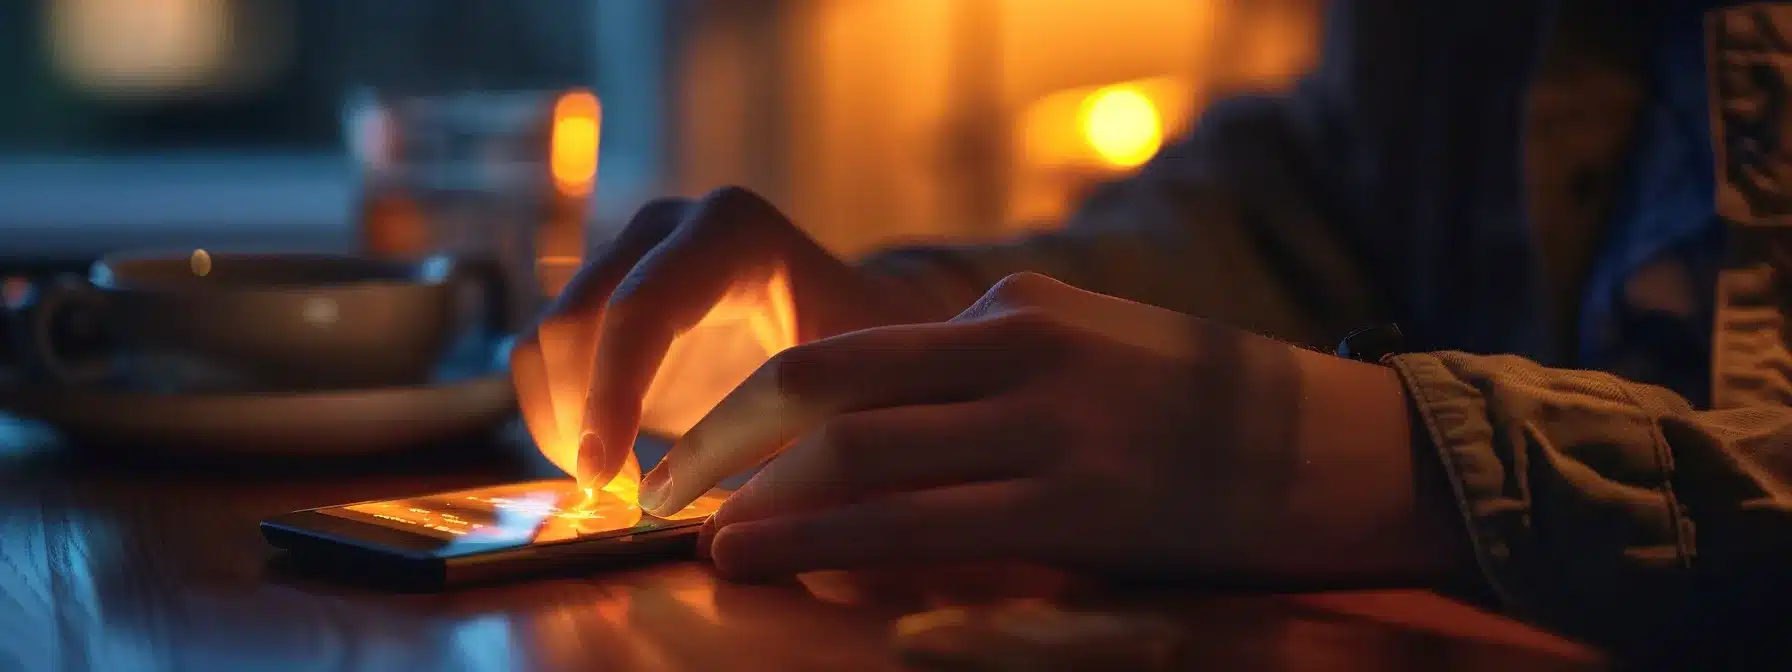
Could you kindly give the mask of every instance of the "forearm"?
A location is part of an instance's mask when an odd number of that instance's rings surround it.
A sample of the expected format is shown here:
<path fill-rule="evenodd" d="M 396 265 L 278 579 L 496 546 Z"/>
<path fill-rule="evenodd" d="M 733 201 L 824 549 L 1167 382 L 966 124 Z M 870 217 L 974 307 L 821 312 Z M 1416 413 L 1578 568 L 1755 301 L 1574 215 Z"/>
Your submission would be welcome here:
<path fill-rule="evenodd" d="M 1479 579 L 1464 527 L 1444 470 L 1422 426 L 1415 423 L 1414 407 L 1397 372 L 1390 368 L 1309 351 L 1298 352 L 1303 390 L 1296 419 L 1298 454 L 1287 510 L 1296 527 L 1283 535 L 1293 545 L 1286 557 L 1307 565 L 1294 574 L 1342 583 L 1444 587 L 1458 586 Z"/>

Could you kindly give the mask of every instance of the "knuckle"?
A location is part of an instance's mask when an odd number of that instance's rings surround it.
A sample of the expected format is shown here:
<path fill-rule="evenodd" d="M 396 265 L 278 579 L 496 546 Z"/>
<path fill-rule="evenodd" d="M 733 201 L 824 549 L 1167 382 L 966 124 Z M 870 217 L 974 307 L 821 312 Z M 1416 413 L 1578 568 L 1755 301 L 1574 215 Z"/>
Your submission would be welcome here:
<path fill-rule="evenodd" d="M 725 207 L 763 207 L 767 205 L 764 199 L 752 190 L 738 185 L 726 185 L 712 190 L 705 195 L 702 200 L 707 205 Z"/>
<path fill-rule="evenodd" d="M 969 307 L 955 317 L 954 321 L 977 320 L 1003 316 L 1038 306 L 1036 286 L 1044 276 L 1032 273 L 1016 273 L 1005 277 L 993 285 Z"/>
<path fill-rule="evenodd" d="M 710 192 L 703 197 L 697 207 L 696 225 L 703 228 L 719 228 L 730 231 L 744 230 L 751 231 L 784 222 L 782 214 L 771 204 L 757 193 L 740 186 L 724 186 Z"/>
<path fill-rule="evenodd" d="M 610 294 L 604 306 L 605 321 L 625 321 L 629 313 L 634 310 L 633 306 L 637 305 L 636 296 L 649 281 L 651 274 L 637 266 L 625 274 Z"/>
<path fill-rule="evenodd" d="M 636 250 L 648 247 L 672 233 L 683 220 L 689 203 L 670 201 L 655 201 L 644 206 L 635 213 L 621 231 L 605 243 L 599 254 L 622 250 Z"/>
<path fill-rule="evenodd" d="M 1062 284 L 1044 275 L 1032 272 L 1021 272 L 1008 275 L 992 286 L 987 295 L 1004 304 L 1012 306 L 1040 305 L 1046 297 L 1057 290 Z"/>
<path fill-rule="evenodd" d="M 614 263 L 632 264 L 635 258 L 674 232 L 684 220 L 691 206 L 690 200 L 675 198 L 663 198 L 651 201 L 637 209 L 620 232 L 598 248 L 593 258 L 600 260 L 612 259 Z M 606 268 L 599 272 L 615 272 L 616 268 Z"/>
<path fill-rule="evenodd" d="M 667 214 L 678 211 L 689 205 L 689 199 L 681 197 L 672 197 L 668 196 L 651 199 L 642 205 L 637 212 L 636 218 Z"/>
<path fill-rule="evenodd" d="M 650 236 L 657 237 L 664 234 L 677 226 L 690 204 L 688 200 L 680 198 L 661 198 L 650 201 L 639 208 L 630 220 L 625 230 L 629 236 Z"/>

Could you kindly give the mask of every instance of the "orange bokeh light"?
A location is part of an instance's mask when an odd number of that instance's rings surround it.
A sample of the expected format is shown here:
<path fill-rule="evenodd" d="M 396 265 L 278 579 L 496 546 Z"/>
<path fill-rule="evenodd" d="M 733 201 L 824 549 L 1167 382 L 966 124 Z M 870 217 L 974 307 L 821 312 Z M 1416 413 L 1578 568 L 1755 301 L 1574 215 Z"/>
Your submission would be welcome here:
<path fill-rule="evenodd" d="M 1134 87 L 1114 86 L 1097 91 L 1085 99 L 1078 114 L 1079 126 L 1085 142 L 1105 162 L 1115 167 L 1132 168 L 1143 164 L 1156 154 L 1163 141 L 1162 121 L 1156 105 L 1148 96 Z"/>
<path fill-rule="evenodd" d="M 597 98 L 589 92 L 575 91 L 563 95 L 554 106 L 550 154 L 550 171 L 556 187 L 563 196 L 582 197 L 592 193 L 596 178 L 601 121 L 601 107 Z"/>

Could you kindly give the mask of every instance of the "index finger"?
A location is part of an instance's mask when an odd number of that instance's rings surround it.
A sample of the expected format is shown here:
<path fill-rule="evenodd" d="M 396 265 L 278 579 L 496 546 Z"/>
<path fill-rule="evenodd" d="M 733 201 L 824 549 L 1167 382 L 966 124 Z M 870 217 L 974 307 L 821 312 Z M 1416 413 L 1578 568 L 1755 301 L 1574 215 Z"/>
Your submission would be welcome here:
<path fill-rule="evenodd" d="M 615 287 L 638 260 L 671 231 L 689 203 L 681 198 L 650 202 L 636 213 L 619 236 L 583 266 L 544 313 L 536 327 L 519 337 L 512 350 L 510 360 L 513 382 L 526 426 L 540 451 L 556 466 L 570 474 L 577 474 L 578 443 L 595 356 L 595 344 L 602 307 Z"/>
<path fill-rule="evenodd" d="M 1029 361 L 1040 352 L 1029 346 L 1037 331 L 1024 319 L 1000 318 L 970 322 L 899 325 L 848 333 L 783 351 L 731 392 L 680 439 L 642 482 L 641 507 L 657 515 L 677 511 L 725 478 L 776 455 L 800 435 L 810 431 L 835 414 L 878 408 L 975 400 L 1003 388 L 1030 370 Z"/>
<path fill-rule="evenodd" d="M 590 384 L 603 307 L 617 287 L 638 262 L 672 232 L 691 205 L 687 199 L 663 199 L 644 205 L 632 218 L 620 235 L 583 266 L 546 311 L 535 335 L 549 371 L 557 381 L 567 381 L 576 391 L 570 396 L 555 396 L 560 402 L 561 433 L 574 440 L 582 428 L 584 395 Z"/>

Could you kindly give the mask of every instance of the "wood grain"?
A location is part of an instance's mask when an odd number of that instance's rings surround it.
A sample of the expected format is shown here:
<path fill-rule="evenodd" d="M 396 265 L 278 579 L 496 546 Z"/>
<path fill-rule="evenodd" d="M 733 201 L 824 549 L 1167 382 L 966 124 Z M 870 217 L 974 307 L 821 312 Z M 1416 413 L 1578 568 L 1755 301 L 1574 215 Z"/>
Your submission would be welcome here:
<path fill-rule="evenodd" d="M 894 574 L 815 575 L 773 586 L 720 582 L 699 562 L 674 563 L 581 577 L 534 581 L 436 594 L 395 594 L 322 582 L 283 571 L 255 527 L 266 516 L 299 508 L 512 480 L 530 475 L 536 466 L 505 458 L 426 466 L 419 461 L 297 474 L 146 464 L 97 464 L 35 429 L 0 419 L 0 670 L 508 670 L 512 669 L 871 670 L 942 664 L 1040 668 L 1136 664 L 1147 646 L 1170 646 L 1153 664 L 1180 669 L 1477 670 L 1598 668 L 1602 659 L 1589 649 L 1428 593 L 1405 591 L 1288 596 L 1204 594 L 1191 590 L 1122 591 L 1011 568 Z M 944 606 L 958 610 L 955 625 L 897 641 L 892 629 L 898 618 Z M 1055 614 L 1024 629 L 978 629 L 971 615 L 1018 605 Z M 1090 623 L 1102 624 L 1100 642 L 1076 635 Z"/>

